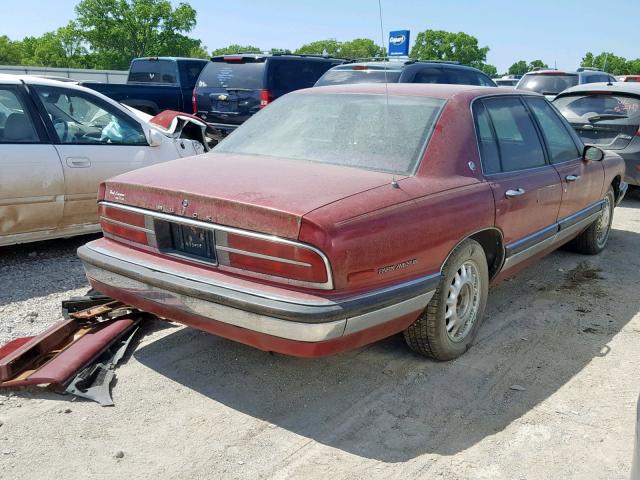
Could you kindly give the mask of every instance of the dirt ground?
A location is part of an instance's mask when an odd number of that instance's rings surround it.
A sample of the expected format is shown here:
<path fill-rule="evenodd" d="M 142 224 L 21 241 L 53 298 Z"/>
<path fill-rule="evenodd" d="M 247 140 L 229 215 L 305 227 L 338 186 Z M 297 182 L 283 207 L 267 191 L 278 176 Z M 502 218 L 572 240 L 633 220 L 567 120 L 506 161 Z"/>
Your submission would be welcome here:
<path fill-rule="evenodd" d="M 617 210 L 607 251 L 591 258 L 559 250 L 520 275 L 491 289 L 485 321 L 475 346 L 459 360 L 437 364 L 409 352 L 400 335 L 358 350 L 320 360 L 304 360 L 266 353 L 174 324 L 158 321 L 147 324 L 135 351 L 118 370 L 113 392 L 115 407 L 103 408 L 94 403 L 38 390 L 0 391 L 0 479 L 157 479 L 174 478 L 205 479 L 401 479 L 627 479 L 632 455 L 636 402 L 640 388 L 640 200 L 628 199 Z M 83 238 L 0 249 L 0 342 L 39 331 L 59 317 L 59 301 L 87 289 L 75 248 L 88 239 Z"/>

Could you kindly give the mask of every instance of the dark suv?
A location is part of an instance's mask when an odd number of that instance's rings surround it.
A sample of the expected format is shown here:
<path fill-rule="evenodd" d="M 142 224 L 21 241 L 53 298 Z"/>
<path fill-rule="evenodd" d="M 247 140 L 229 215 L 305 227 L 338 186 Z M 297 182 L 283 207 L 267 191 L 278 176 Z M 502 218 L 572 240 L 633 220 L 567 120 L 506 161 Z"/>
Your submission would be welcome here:
<path fill-rule="evenodd" d="M 387 61 L 378 61 L 351 63 L 336 66 L 329 70 L 316 82 L 315 86 L 321 86 L 341 84 L 366 83 L 425 83 L 448 84 L 459 84 L 485 86 L 497 86 L 491 78 L 478 69 L 453 62 L 408 60 L 404 61 L 391 60 Z"/>
<path fill-rule="evenodd" d="M 236 54 L 213 57 L 201 73 L 193 93 L 194 113 L 225 135 L 247 120 L 252 115 L 278 97 L 295 90 L 312 87 L 315 83 L 328 69 L 346 60 L 321 56 L 252 54 Z"/>
<path fill-rule="evenodd" d="M 536 70 L 526 73 L 520 80 L 516 86 L 516 89 L 528 90 L 543 94 L 551 101 L 561 92 L 571 87 L 581 84 L 585 84 L 601 82 L 617 82 L 615 77 L 601 70 L 584 67 L 580 67 L 575 72 L 571 72 L 556 70 Z"/>

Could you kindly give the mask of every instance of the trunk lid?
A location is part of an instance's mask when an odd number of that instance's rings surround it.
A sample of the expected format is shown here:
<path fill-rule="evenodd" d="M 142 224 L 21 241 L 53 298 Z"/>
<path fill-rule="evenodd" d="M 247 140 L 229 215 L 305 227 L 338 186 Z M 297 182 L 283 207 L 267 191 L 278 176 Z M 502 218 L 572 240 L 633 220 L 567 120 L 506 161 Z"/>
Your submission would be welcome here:
<path fill-rule="evenodd" d="M 302 217 L 312 211 L 341 199 L 391 182 L 393 178 L 391 174 L 348 167 L 251 155 L 233 155 L 212 152 L 204 155 L 164 163 L 133 171 L 108 180 L 104 184 L 99 198 L 108 201 L 254 231 L 271 234 L 297 240 Z"/>

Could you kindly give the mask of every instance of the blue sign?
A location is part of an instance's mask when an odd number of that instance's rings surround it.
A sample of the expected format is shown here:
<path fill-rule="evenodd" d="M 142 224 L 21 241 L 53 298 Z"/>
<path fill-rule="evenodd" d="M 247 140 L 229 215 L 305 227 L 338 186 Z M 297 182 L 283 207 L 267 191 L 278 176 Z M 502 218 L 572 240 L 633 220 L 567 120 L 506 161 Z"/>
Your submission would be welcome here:
<path fill-rule="evenodd" d="M 390 31 L 389 38 L 389 56 L 409 56 L 409 51 L 410 31 L 408 30 Z"/>

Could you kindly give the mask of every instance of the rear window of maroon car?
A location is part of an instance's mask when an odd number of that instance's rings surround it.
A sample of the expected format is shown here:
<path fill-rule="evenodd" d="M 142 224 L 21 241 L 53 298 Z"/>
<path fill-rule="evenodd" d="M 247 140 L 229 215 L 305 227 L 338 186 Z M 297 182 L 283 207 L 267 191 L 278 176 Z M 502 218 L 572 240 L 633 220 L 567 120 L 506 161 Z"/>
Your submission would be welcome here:
<path fill-rule="evenodd" d="M 265 156 L 265 161 L 269 161 L 269 157 L 274 157 L 331 164 L 401 174 L 413 174 L 444 105 L 444 100 L 427 97 L 391 96 L 368 94 L 343 94 L 299 93 L 282 97 L 253 117 L 216 147 L 215 151 L 219 152 Z"/>

